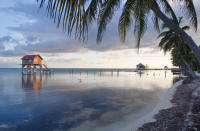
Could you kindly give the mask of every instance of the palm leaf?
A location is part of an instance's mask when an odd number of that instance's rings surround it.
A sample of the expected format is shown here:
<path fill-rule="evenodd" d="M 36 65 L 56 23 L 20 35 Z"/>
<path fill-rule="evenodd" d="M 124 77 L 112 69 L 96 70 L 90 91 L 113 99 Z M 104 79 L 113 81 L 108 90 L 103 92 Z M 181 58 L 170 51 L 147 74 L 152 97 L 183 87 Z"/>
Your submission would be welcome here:
<path fill-rule="evenodd" d="M 190 28 L 190 26 L 185 26 L 181 28 L 184 30 L 189 30 Z"/>
<path fill-rule="evenodd" d="M 170 30 L 166 31 L 165 31 L 159 34 L 157 38 L 159 38 L 167 36 L 167 35 L 172 33 L 172 31 Z"/>
<path fill-rule="evenodd" d="M 96 20 L 98 6 L 98 2 L 99 4 L 100 0 L 91 0 L 91 2 L 90 2 L 88 7 L 85 12 L 84 17 L 87 19 L 88 23 L 89 24 L 90 24 L 95 20 Z"/>
<path fill-rule="evenodd" d="M 185 6 L 184 10 L 187 10 L 187 14 L 190 19 L 190 21 L 194 27 L 196 31 L 198 27 L 198 20 L 196 11 L 194 5 L 193 0 L 180 0 L 178 1 L 183 1 L 184 2 L 184 6 Z"/>
<path fill-rule="evenodd" d="M 172 16 L 173 20 L 174 21 L 176 22 L 174 23 L 178 23 L 178 21 L 174 11 L 173 10 L 167 0 L 160 0 L 164 8 L 166 13 L 168 13 Z"/>
<path fill-rule="evenodd" d="M 150 10 L 149 9 L 147 4 L 145 0 L 139 0 L 141 1 L 137 1 L 135 2 L 134 15 L 135 20 L 134 33 L 136 36 L 137 46 L 139 50 L 140 44 L 141 39 L 145 32 L 147 27 L 147 23 L 148 19 L 146 18 Z"/>
<path fill-rule="evenodd" d="M 107 25 L 111 20 L 116 8 L 119 7 L 120 3 L 120 0 L 109 0 L 105 1 L 105 2 L 100 10 L 98 18 L 98 28 L 97 39 L 97 43 L 101 42 L 103 33 L 103 31 L 105 31 Z"/>
<path fill-rule="evenodd" d="M 46 5 L 47 12 L 50 17 L 51 18 L 52 18 L 59 28 L 62 19 L 62 23 L 63 31 L 67 31 L 69 35 L 73 32 L 73 29 L 75 29 L 76 34 L 79 33 L 80 37 L 84 38 L 85 35 L 87 31 L 87 25 L 86 21 L 82 18 L 85 11 L 84 8 L 85 4 L 87 0 L 80 0 L 82 1 L 76 0 L 37 0 L 38 2 L 40 1 L 40 7 L 44 7 L 42 6 Z M 49 1 L 46 3 L 45 5 L 45 1 Z"/>
<path fill-rule="evenodd" d="M 161 32 L 160 31 L 159 18 L 155 15 L 154 14 L 153 19 L 154 26 L 157 32 Z"/>
<path fill-rule="evenodd" d="M 119 34 L 122 41 L 125 41 L 126 33 L 128 29 L 129 29 L 131 24 L 132 24 L 132 20 L 131 16 L 133 12 L 131 11 L 134 11 L 135 1 L 131 0 L 127 0 L 125 4 L 121 15 L 119 20 L 118 27 Z"/>

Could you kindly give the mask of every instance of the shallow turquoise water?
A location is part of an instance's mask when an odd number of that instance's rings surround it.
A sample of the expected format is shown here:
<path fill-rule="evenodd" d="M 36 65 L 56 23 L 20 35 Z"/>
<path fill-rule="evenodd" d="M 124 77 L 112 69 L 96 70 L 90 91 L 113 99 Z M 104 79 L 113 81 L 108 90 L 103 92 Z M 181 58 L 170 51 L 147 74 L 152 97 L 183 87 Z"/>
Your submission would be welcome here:
<path fill-rule="evenodd" d="M 126 122 L 126 118 L 131 114 L 136 120 L 153 110 L 156 104 L 161 100 L 164 93 L 169 87 L 171 87 L 175 78 L 170 71 L 146 71 L 142 73 L 133 72 L 133 69 L 127 70 L 116 70 L 106 69 L 108 70 L 92 69 L 54 69 L 54 73 L 49 74 L 41 73 L 29 75 L 22 75 L 20 69 L 0 69 L 0 130 L 38 131 L 61 130 L 99 130 L 110 129 L 103 127 L 108 127 L 120 122 Z"/>

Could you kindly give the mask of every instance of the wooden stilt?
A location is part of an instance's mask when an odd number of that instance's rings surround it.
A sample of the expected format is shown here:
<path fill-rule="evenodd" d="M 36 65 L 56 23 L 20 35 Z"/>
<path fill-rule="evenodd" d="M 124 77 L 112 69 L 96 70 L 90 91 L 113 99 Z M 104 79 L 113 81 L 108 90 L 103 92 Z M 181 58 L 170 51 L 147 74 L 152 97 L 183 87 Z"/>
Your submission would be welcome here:
<path fill-rule="evenodd" d="M 32 74 L 32 66 L 30 64 L 30 74 Z"/>
<path fill-rule="evenodd" d="M 37 71 L 36 65 L 34 65 L 34 73 L 38 72 Z"/>
<path fill-rule="evenodd" d="M 22 65 L 22 74 L 24 74 L 24 69 L 25 65 Z"/>
<path fill-rule="evenodd" d="M 42 65 L 40 65 L 40 72 L 42 72 Z"/>
<path fill-rule="evenodd" d="M 29 65 L 27 66 L 28 70 L 28 74 L 32 73 L 31 72 L 31 65 Z"/>

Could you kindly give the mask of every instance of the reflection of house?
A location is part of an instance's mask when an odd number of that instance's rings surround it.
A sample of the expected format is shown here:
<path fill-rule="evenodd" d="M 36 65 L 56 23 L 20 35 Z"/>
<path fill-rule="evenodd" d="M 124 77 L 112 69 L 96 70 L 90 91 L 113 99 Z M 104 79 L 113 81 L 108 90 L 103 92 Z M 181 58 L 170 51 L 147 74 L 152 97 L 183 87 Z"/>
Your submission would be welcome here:
<path fill-rule="evenodd" d="M 42 87 L 42 76 L 41 74 L 39 80 L 37 79 L 37 75 L 35 74 L 33 75 L 22 75 L 22 87 L 25 89 L 30 89 L 35 91 L 33 92 L 38 92 Z"/>
<path fill-rule="evenodd" d="M 136 69 L 139 70 L 144 70 L 145 68 L 145 67 L 142 63 L 138 63 L 140 64 L 136 65 Z"/>

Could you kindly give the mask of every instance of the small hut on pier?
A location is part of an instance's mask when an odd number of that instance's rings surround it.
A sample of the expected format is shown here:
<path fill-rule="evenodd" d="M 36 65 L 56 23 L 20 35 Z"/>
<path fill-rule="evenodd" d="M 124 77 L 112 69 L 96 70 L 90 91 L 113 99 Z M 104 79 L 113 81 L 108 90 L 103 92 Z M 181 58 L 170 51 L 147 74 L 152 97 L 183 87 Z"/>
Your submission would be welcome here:
<path fill-rule="evenodd" d="M 34 72 L 37 72 L 37 70 L 36 66 L 39 66 L 40 68 L 40 72 L 42 72 L 42 64 L 43 58 L 39 55 L 24 55 L 26 56 L 22 57 L 22 74 L 24 71 L 24 69 L 27 65 L 28 73 L 31 73 L 32 69 L 32 65 L 33 67 Z"/>
<path fill-rule="evenodd" d="M 146 68 L 142 63 L 138 63 L 140 64 L 136 65 L 136 69 L 139 70 L 144 70 Z"/>
<path fill-rule="evenodd" d="M 169 68 L 166 66 L 164 66 L 164 70 L 168 70 Z"/>

